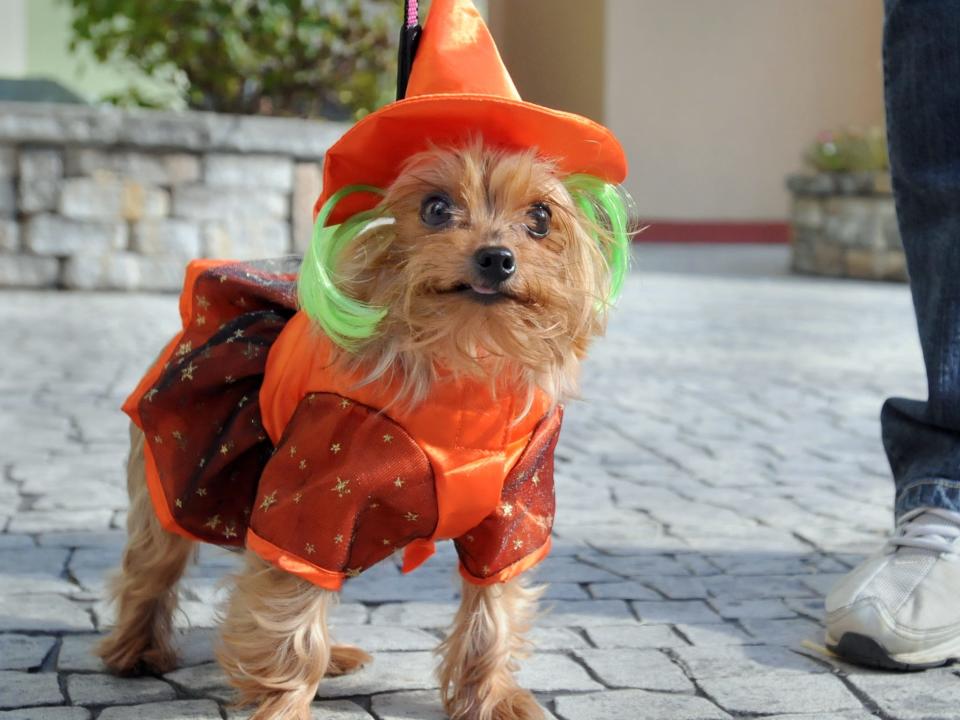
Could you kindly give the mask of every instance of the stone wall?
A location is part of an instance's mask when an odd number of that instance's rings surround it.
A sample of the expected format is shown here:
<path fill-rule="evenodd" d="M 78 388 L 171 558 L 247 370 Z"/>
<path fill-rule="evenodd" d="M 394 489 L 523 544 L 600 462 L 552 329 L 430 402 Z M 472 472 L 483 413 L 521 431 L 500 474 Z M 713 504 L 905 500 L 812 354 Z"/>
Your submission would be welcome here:
<path fill-rule="evenodd" d="M 177 113 L 95 107 L 0 102 L 0 286 L 75 289 L 178 290 L 186 261 L 199 257 L 250 258 L 276 256 L 304 250 L 311 236 L 311 207 L 320 191 L 322 155 L 346 128 L 341 124 L 280 118 L 228 116 L 197 112 Z"/>
<path fill-rule="evenodd" d="M 861 175 L 819 174 L 814 176 L 794 176 L 788 179 L 788 187 L 792 192 L 791 226 L 792 232 L 792 267 L 795 272 L 862 279 L 907 281 L 906 264 L 888 175 Z"/>

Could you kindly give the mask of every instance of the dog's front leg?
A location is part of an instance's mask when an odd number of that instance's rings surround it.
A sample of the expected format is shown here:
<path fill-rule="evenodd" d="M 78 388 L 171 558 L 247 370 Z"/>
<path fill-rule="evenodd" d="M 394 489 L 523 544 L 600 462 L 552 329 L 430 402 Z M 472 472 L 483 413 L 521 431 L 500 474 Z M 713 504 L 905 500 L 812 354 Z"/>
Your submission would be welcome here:
<path fill-rule="evenodd" d="M 335 672 L 357 667 L 365 659 L 344 657 L 343 648 L 331 648 L 327 625 L 327 613 L 336 600 L 336 594 L 318 587 L 269 565 L 254 555 L 248 552 L 245 569 L 236 577 L 236 587 L 230 599 L 221 630 L 222 643 L 218 651 L 218 658 L 233 686 L 239 690 L 239 703 L 258 705 L 251 720 L 309 720 L 311 704 L 320 681 L 329 668 Z"/>
<path fill-rule="evenodd" d="M 439 669 L 442 702 L 451 720 L 543 720 L 544 714 L 531 693 L 519 687 L 514 676 L 518 662 L 526 653 L 525 633 L 529 628 L 542 589 L 527 588 L 519 579 L 508 583 L 482 587 L 464 581 L 461 604 L 449 635 L 439 649 L 442 659 Z"/>

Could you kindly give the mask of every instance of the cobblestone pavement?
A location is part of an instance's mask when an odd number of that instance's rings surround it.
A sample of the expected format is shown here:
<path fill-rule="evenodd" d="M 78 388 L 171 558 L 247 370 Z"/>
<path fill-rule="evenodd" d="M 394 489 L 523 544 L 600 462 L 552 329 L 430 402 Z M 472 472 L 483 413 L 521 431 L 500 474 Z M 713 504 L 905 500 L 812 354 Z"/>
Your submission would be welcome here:
<path fill-rule="evenodd" d="M 538 575 L 550 583 L 549 606 L 533 633 L 539 649 L 519 675 L 555 717 L 563 720 L 773 718 L 889 719 L 956 718 L 960 686 L 956 670 L 944 669 L 913 675 L 876 674 L 833 663 L 800 643 L 820 639 L 819 618 L 824 591 L 880 540 L 890 521 L 891 486 L 878 438 L 877 410 L 886 392 L 921 395 L 924 387 L 908 294 L 904 287 L 827 281 L 648 274 L 632 278 L 606 340 L 598 344 L 585 374 L 584 401 L 570 404 L 558 457 L 558 509 L 555 550 Z M 205 547 L 183 587 L 181 668 L 161 678 L 113 679 L 88 652 L 112 614 L 102 603 L 104 579 L 119 559 L 126 501 L 121 470 L 127 428 L 117 406 L 176 323 L 175 300 L 169 296 L 3 293 L 0 297 L 0 464 L 0 718 L 101 719 L 105 720 L 244 717 L 227 708 L 229 692 L 212 660 L 211 637 L 219 580 L 233 564 L 233 556 Z M 327 720 L 432 720 L 440 717 L 430 651 L 454 610 L 453 554 L 449 549 L 403 580 L 394 565 L 382 565 L 349 585 L 335 617 L 335 636 L 375 652 L 375 664 L 358 674 L 323 683 L 314 717 Z"/>

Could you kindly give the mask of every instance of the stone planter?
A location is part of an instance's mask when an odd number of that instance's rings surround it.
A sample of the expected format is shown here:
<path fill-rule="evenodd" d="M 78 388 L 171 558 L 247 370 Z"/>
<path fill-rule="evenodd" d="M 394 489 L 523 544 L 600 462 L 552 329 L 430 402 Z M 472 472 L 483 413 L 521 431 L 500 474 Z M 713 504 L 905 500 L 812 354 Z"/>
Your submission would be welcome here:
<path fill-rule="evenodd" d="M 821 173 L 814 175 L 796 175 L 788 178 L 787 185 L 792 194 L 791 222 L 792 269 L 799 273 L 877 280 L 907 281 L 906 266 L 888 174 L 859 174 Z"/>
<path fill-rule="evenodd" d="M 346 128 L 343 124 L 282 118 L 231 116 L 194 112 L 179 113 L 68 105 L 0 102 L 0 287 L 20 287 L 175 291 L 181 286 L 185 262 L 196 257 L 256 258 L 302 252 L 311 238 L 312 205 L 320 191 L 322 157 L 328 148 Z"/>

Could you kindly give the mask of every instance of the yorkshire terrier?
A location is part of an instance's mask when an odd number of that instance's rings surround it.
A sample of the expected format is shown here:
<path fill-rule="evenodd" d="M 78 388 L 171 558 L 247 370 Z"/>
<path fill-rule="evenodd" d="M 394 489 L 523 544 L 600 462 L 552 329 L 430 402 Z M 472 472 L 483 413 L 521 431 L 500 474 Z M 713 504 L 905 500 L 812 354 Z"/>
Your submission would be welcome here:
<path fill-rule="evenodd" d="M 339 353 L 336 360 L 371 383 L 388 374 L 399 379 L 397 405 L 416 406 L 447 375 L 479 377 L 494 386 L 508 378 L 522 396 L 545 395 L 555 407 L 576 392 L 579 368 L 592 339 L 603 332 L 609 301 L 622 279 L 624 250 L 608 216 L 577 201 L 576 177 L 564 177 L 555 164 L 533 152 L 494 150 L 475 142 L 459 148 L 433 148 L 410 159 L 376 208 L 382 219 L 369 225 L 341 254 L 337 284 L 346 295 L 386 311 L 376 334 Z M 326 618 L 338 595 L 280 569 L 248 550 L 222 617 L 217 657 L 244 704 L 257 705 L 253 720 L 307 720 L 321 678 L 352 672 L 371 659 L 362 649 L 332 644 Z M 518 685 L 514 673 L 529 647 L 525 638 L 541 592 L 517 578 L 484 586 L 463 581 L 461 603 L 447 638 L 440 644 L 438 676 L 443 707 L 453 720 L 528 720 L 545 717 L 533 695 Z M 118 609 L 116 625 L 97 650 L 108 668 L 122 675 L 144 670 L 164 673 L 176 665 L 171 629 L 177 602 L 177 584 L 191 556 L 193 541 L 162 529 L 145 481 L 143 432 L 133 427 L 128 468 L 128 539 L 120 572 L 110 587 Z"/>

